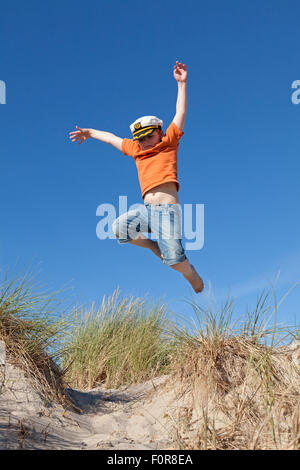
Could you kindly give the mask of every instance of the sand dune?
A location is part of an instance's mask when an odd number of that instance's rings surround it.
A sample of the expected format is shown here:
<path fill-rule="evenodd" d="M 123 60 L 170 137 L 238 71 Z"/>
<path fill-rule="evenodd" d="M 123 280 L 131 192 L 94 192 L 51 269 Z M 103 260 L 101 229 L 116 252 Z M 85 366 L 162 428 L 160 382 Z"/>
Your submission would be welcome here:
<path fill-rule="evenodd" d="M 232 387 L 227 392 L 209 389 L 207 384 L 203 378 L 194 378 L 193 387 L 186 389 L 178 382 L 174 382 L 173 377 L 163 376 L 141 384 L 119 389 L 107 389 L 100 387 L 88 390 L 67 389 L 67 394 L 75 405 L 66 407 L 53 403 L 46 403 L 45 398 L 37 389 L 24 371 L 4 359 L 3 348 L 0 360 L 0 449 L 80 449 L 165 450 L 184 448 L 195 448 L 198 444 L 205 412 L 213 424 L 215 434 L 219 440 L 216 448 L 223 445 L 227 448 L 238 448 L 241 438 L 241 448 L 246 445 L 254 449 L 259 444 L 259 448 L 272 448 L 273 446 L 263 422 L 258 426 L 247 427 L 247 420 L 258 422 L 253 413 L 258 414 L 265 398 L 259 395 L 259 389 L 256 390 L 252 405 L 244 414 L 243 421 L 239 423 L 240 412 L 237 408 L 245 405 L 250 395 L 244 392 L 251 377 L 246 376 L 243 380 L 232 382 Z M 280 448 L 298 449 L 300 445 L 300 408 L 296 401 L 299 396 L 299 386 L 300 346 L 298 341 L 287 350 L 283 349 L 276 353 L 282 371 L 294 385 L 283 394 L 278 406 L 274 412 L 278 419 L 278 430 L 280 429 Z M 245 434 L 252 433 L 246 444 L 242 440 Z M 294 403 L 294 411 L 289 410 L 290 403 Z M 240 437 L 235 434 L 239 428 Z"/>
<path fill-rule="evenodd" d="M 157 394 L 158 388 L 166 381 L 167 377 L 161 377 L 153 382 L 149 382 L 124 389 L 110 390 L 99 388 L 87 391 L 68 389 L 68 393 L 75 403 L 82 411 L 76 411 L 70 407 L 66 410 L 61 406 L 53 404 L 45 406 L 44 398 L 33 388 L 29 379 L 22 371 L 11 364 L 6 363 L 5 371 L 2 370 L 0 401 L 0 449 L 7 449 L 168 449 L 172 448 L 172 426 L 167 416 L 167 409 L 174 399 L 174 392 L 166 389 L 161 393 Z M 155 400 L 152 393 L 155 392 Z"/>

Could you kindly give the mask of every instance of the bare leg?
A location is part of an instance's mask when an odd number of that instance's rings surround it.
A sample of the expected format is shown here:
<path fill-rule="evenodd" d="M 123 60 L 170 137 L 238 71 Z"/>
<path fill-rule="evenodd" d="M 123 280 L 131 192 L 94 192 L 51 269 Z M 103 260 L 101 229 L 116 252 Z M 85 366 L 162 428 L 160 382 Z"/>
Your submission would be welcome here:
<path fill-rule="evenodd" d="M 193 288 L 196 293 L 202 292 L 204 288 L 204 284 L 202 279 L 197 272 L 194 267 L 194 266 L 189 263 L 188 258 L 184 261 L 170 266 L 172 268 L 182 273 L 185 278 L 189 281 Z"/>
<path fill-rule="evenodd" d="M 157 242 L 153 241 L 150 239 L 141 234 L 139 234 L 135 239 L 128 242 L 134 245 L 139 246 L 150 249 L 153 253 L 161 259 L 163 259 L 163 255 L 162 255 L 158 246 Z"/>
<path fill-rule="evenodd" d="M 170 266 L 170 267 L 182 273 L 185 278 L 189 281 L 193 288 L 196 293 L 202 292 L 204 288 L 204 284 L 202 279 L 195 270 L 194 266 L 189 263 L 188 258 L 184 261 Z M 157 242 L 151 240 L 140 233 L 135 239 L 128 242 L 134 245 L 139 246 L 150 249 L 153 253 L 161 259 L 163 259 L 163 255 L 161 253 Z"/>

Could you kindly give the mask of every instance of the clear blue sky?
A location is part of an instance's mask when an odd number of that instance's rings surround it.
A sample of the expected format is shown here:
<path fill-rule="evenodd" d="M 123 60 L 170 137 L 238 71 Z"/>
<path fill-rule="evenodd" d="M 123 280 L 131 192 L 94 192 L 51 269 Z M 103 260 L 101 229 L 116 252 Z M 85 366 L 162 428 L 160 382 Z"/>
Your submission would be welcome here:
<path fill-rule="evenodd" d="M 6 81 L 7 103 L 0 106 L 0 200 L 1 214 L 0 237 L 0 269 L 13 265 L 18 257 L 22 266 L 33 259 L 43 264 L 41 278 L 51 288 L 57 289 L 70 280 L 76 296 L 83 303 L 98 302 L 119 286 L 123 294 L 163 298 L 171 309 L 189 314 L 191 310 L 182 300 L 191 297 L 192 290 L 180 274 L 162 264 L 150 252 L 130 245 L 120 247 L 115 240 L 99 240 L 96 236 L 96 208 L 103 203 L 118 204 L 119 195 L 127 195 L 129 205 L 142 202 L 134 161 L 110 146 L 96 141 L 89 141 L 79 146 L 69 140 L 68 134 L 76 125 L 110 131 L 122 137 L 130 137 L 129 124 L 142 115 L 157 115 L 168 125 L 174 116 L 177 88 L 172 72 L 176 59 L 188 65 L 188 113 L 178 158 L 181 203 L 205 204 L 205 242 L 202 250 L 186 252 L 202 276 L 207 287 L 206 294 L 194 296 L 202 307 L 213 298 L 220 303 L 230 290 L 236 301 L 239 313 L 254 306 L 257 296 L 276 279 L 278 300 L 300 277 L 300 228 L 299 205 L 300 141 L 299 137 L 300 105 L 291 104 L 292 82 L 299 79 L 300 3 L 292 0 L 216 1 L 110 2 L 69 0 L 45 2 L 31 0 L 2 2 L 0 16 L 1 80 Z M 300 285 L 288 297 L 279 310 L 280 320 L 292 323 L 299 315 Z"/>

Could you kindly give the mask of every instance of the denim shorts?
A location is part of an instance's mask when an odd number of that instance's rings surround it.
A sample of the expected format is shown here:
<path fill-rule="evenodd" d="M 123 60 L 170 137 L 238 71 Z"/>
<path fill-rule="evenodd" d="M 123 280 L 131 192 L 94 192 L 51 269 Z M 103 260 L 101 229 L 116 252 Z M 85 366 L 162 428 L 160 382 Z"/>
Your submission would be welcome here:
<path fill-rule="evenodd" d="M 151 233 L 151 240 L 153 235 L 157 242 L 160 250 L 163 256 L 163 262 L 168 265 L 172 265 L 182 262 L 187 258 L 182 245 L 181 220 L 181 208 L 179 204 L 138 204 L 136 209 L 133 209 L 121 215 L 113 222 L 112 227 L 119 244 L 127 243 L 135 238 L 142 232 Z"/>

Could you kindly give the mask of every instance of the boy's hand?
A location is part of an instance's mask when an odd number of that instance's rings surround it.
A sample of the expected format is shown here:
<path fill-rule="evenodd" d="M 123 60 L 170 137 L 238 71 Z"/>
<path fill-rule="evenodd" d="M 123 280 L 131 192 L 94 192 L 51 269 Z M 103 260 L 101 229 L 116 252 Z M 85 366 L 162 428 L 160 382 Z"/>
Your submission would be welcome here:
<path fill-rule="evenodd" d="M 79 128 L 76 124 L 77 131 L 72 132 L 68 133 L 70 134 L 70 138 L 72 141 L 73 142 L 79 141 L 78 144 L 80 144 L 89 138 L 92 137 L 92 129 L 85 129 Z"/>
<path fill-rule="evenodd" d="M 80 128 L 76 125 L 77 130 L 69 133 L 70 135 L 70 139 L 74 142 L 79 141 L 78 143 L 80 144 L 89 138 L 93 138 L 98 140 L 112 145 L 118 149 L 118 150 L 123 151 L 122 147 L 122 143 L 123 139 L 109 132 L 92 129 L 86 129 Z"/>
<path fill-rule="evenodd" d="M 174 78 L 175 78 L 177 82 L 186 82 L 187 80 L 187 66 L 177 61 L 176 60 L 176 65 L 174 65 L 174 72 L 173 70 Z"/>

